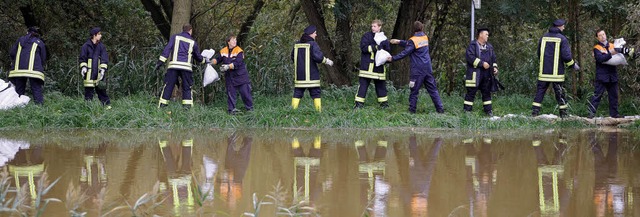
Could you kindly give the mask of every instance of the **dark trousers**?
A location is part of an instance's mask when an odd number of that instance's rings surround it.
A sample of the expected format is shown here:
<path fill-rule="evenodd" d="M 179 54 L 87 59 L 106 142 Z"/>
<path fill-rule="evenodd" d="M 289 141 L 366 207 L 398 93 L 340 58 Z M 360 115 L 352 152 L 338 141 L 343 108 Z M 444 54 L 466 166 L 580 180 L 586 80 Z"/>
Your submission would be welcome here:
<path fill-rule="evenodd" d="M 228 84 L 227 85 L 227 92 L 228 100 L 227 98 L 228 106 L 228 111 L 230 112 L 235 109 L 237 100 L 237 93 L 239 92 L 246 109 L 247 110 L 253 110 L 253 103 L 251 91 L 251 87 L 250 83 L 246 83 L 248 84 L 244 84 L 236 86 L 235 86 Z"/>
<path fill-rule="evenodd" d="M 388 101 L 387 97 L 386 80 L 381 80 L 362 77 L 359 77 L 359 87 L 355 100 L 356 102 L 360 102 L 364 103 L 365 101 L 367 91 L 371 81 L 373 80 L 375 86 L 375 90 L 378 98 L 378 102 L 384 102 Z"/>
<path fill-rule="evenodd" d="M 25 94 L 27 79 L 29 83 L 34 100 L 36 104 L 43 104 L 44 99 L 43 98 L 43 91 L 44 81 L 39 79 L 34 78 L 22 77 L 12 77 L 14 78 L 9 78 L 10 82 L 15 86 L 15 90 L 17 94 L 21 96 Z"/>
<path fill-rule="evenodd" d="M 410 75 L 410 82 L 414 83 L 413 87 L 410 87 L 409 106 L 409 111 L 415 114 L 416 110 L 416 105 L 418 100 L 418 96 L 420 88 L 424 85 L 430 96 L 436 109 L 438 113 L 444 112 L 442 101 L 441 101 L 435 80 L 432 74 L 428 73 L 423 75 Z"/>
<path fill-rule="evenodd" d="M 483 106 L 485 112 L 491 112 L 492 110 L 491 82 L 491 75 L 487 72 L 481 72 L 479 77 L 481 78 L 477 82 L 477 87 L 467 87 L 467 92 L 464 99 L 465 100 L 464 105 L 464 111 L 472 111 L 472 107 L 477 91 L 480 90 L 482 96 Z"/>
<path fill-rule="evenodd" d="M 312 99 L 321 98 L 321 91 L 320 87 L 312 87 L 310 88 L 294 88 L 294 91 L 293 98 L 297 98 L 299 99 L 303 97 L 304 95 L 305 90 L 309 90 L 309 93 Z"/>
<path fill-rule="evenodd" d="M 618 97 L 619 95 L 618 82 L 605 82 L 595 81 L 595 87 L 594 96 L 592 97 L 588 106 L 590 112 L 594 114 L 596 113 L 597 109 L 605 90 L 606 90 L 608 94 L 609 108 L 609 112 L 610 116 L 614 117 L 619 115 L 618 110 Z"/>
<path fill-rule="evenodd" d="M 169 101 L 171 97 L 174 87 L 177 83 L 179 77 L 182 81 L 182 104 L 186 104 L 190 105 L 193 104 L 191 86 L 193 85 L 193 81 L 192 72 L 184 70 L 168 69 L 165 75 L 164 81 L 165 85 L 162 93 L 161 100 L 161 104 L 167 104 L 162 102 L 163 101 Z"/>
<path fill-rule="evenodd" d="M 97 93 L 99 99 L 102 103 L 104 105 L 110 105 L 110 100 L 105 89 L 98 88 L 92 87 L 85 87 L 85 91 L 84 96 L 85 100 L 89 101 L 93 99 L 94 93 L 94 92 Z"/>
<path fill-rule="evenodd" d="M 533 111 L 540 111 L 541 105 L 542 102 L 546 91 L 548 88 L 550 84 L 551 86 L 552 84 L 555 95 L 557 101 L 559 105 L 559 109 L 561 110 L 565 110 L 568 108 L 568 104 L 566 100 L 564 90 L 562 86 L 563 82 L 552 82 L 538 81 L 537 85 L 537 89 L 532 108 Z"/>

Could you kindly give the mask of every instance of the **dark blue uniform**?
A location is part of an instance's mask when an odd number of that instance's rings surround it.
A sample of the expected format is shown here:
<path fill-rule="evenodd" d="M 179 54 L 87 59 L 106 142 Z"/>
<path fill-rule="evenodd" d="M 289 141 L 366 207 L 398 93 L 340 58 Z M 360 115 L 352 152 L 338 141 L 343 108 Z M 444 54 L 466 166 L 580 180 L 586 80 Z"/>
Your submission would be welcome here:
<path fill-rule="evenodd" d="M 401 40 L 400 45 L 406 48 L 401 53 L 392 57 L 393 61 L 399 60 L 411 54 L 410 84 L 411 92 L 409 98 L 409 110 L 412 114 L 416 112 L 416 106 L 420 89 L 424 84 L 431 98 L 438 113 L 443 113 L 444 111 L 442 101 L 441 101 L 433 73 L 430 55 L 429 56 L 428 37 L 422 32 L 417 32 L 408 40 Z"/>
<path fill-rule="evenodd" d="M 467 70 L 465 78 L 465 86 L 467 90 L 464 103 L 464 111 L 471 111 L 476 94 L 479 89 L 481 91 L 484 110 L 487 114 L 492 112 L 492 99 L 491 94 L 492 74 L 495 68 L 497 68 L 496 57 L 492 45 L 488 43 L 481 45 L 475 40 L 470 43 L 467 49 L 466 54 Z M 485 70 L 482 63 L 488 63 L 491 67 Z"/>
<path fill-rule="evenodd" d="M 388 102 L 386 84 L 386 70 L 385 65 L 379 66 L 375 66 L 375 55 L 379 49 L 390 51 L 390 45 L 388 40 L 382 41 L 379 46 L 374 39 L 375 33 L 371 32 L 367 32 L 362 37 L 360 42 L 361 56 L 361 64 L 359 74 L 359 88 L 355 100 L 356 103 L 365 103 L 366 93 L 370 83 L 373 79 L 379 104 L 380 103 Z"/>
<path fill-rule="evenodd" d="M 554 90 L 557 102 L 558 102 L 561 116 L 565 115 L 568 104 L 565 98 L 565 94 L 562 85 L 565 79 L 565 67 L 573 66 L 575 63 L 572 56 L 569 42 L 558 27 L 551 27 L 548 32 L 539 40 L 538 53 L 540 64 L 538 78 L 536 95 L 532 107 L 532 113 L 534 116 L 539 114 L 545 93 L 549 86 L 552 85 Z"/>
<path fill-rule="evenodd" d="M 221 49 L 217 58 L 213 60 L 212 64 L 228 64 L 230 68 L 225 73 L 225 83 L 227 91 L 228 100 L 228 112 L 232 112 L 235 108 L 237 100 L 237 92 L 239 91 L 241 97 L 245 106 L 248 111 L 253 110 L 253 103 L 252 99 L 250 78 L 244 62 L 244 52 L 238 45 L 230 51 L 228 47 Z"/>
<path fill-rule="evenodd" d="M 201 55 L 197 44 L 188 32 L 181 32 L 183 33 L 173 35 L 170 39 L 159 59 L 162 62 L 169 60 L 167 72 L 164 79 L 165 85 L 159 101 L 159 106 L 168 104 L 173 91 L 174 86 L 180 77 L 182 81 L 182 104 L 188 106 L 192 106 L 193 102 L 191 88 L 193 84 L 192 65 L 192 58 L 199 63 L 205 63 L 205 59 Z"/>
<path fill-rule="evenodd" d="M 606 90 L 608 94 L 609 106 L 609 113 L 611 117 L 619 117 L 618 108 L 618 75 L 616 66 L 604 64 L 607 61 L 612 58 L 611 51 L 614 51 L 614 45 L 610 43 L 604 44 L 599 42 L 594 47 L 593 52 L 596 64 L 595 90 L 588 107 L 592 117 L 596 112 L 604 91 Z"/>
<path fill-rule="evenodd" d="M 294 78 L 294 92 L 292 102 L 292 107 L 296 108 L 306 89 L 308 89 L 311 97 L 313 99 L 316 110 L 320 111 L 321 86 L 320 81 L 320 74 L 317 63 L 324 63 L 329 59 L 325 58 L 318 44 L 310 37 L 306 36 L 306 41 L 297 41 L 291 54 L 291 58 L 294 62 L 295 71 Z"/>
<path fill-rule="evenodd" d="M 20 95 L 25 95 L 26 82 L 29 81 L 34 100 L 36 104 L 42 104 L 44 100 L 43 97 L 43 89 L 45 76 L 44 73 L 44 66 L 46 58 L 46 50 L 44 42 L 39 37 L 32 33 L 28 33 L 28 34 L 19 38 L 10 51 L 10 56 L 12 60 L 9 75 L 10 82 L 14 84 L 16 92 Z"/>
<path fill-rule="evenodd" d="M 104 76 L 102 80 L 98 80 L 100 70 L 107 70 L 109 61 L 106 47 L 100 40 L 98 43 L 94 44 L 90 38 L 82 46 L 79 58 L 80 64 L 80 68 L 87 67 L 87 72 L 83 79 L 83 85 L 85 89 L 85 100 L 93 100 L 94 90 L 98 95 L 99 100 L 105 105 L 110 105 L 110 100 L 105 89 L 99 88 L 95 88 L 99 82 L 104 80 Z"/>

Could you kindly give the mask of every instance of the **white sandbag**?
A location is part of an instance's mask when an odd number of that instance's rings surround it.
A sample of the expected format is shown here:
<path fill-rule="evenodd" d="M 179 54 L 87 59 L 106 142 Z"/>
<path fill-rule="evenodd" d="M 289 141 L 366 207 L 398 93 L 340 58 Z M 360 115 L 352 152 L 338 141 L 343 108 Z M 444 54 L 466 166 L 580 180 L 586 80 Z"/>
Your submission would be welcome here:
<path fill-rule="evenodd" d="M 377 32 L 379 33 L 375 33 L 374 40 L 379 46 L 381 42 L 386 40 L 388 39 L 384 34 L 384 32 Z"/>
<path fill-rule="evenodd" d="M 376 66 L 380 66 L 385 64 L 387 61 L 388 57 L 391 57 L 390 53 L 385 50 L 379 50 L 376 52 L 375 59 Z"/>
<path fill-rule="evenodd" d="M 202 56 L 208 59 L 211 59 L 215 54 L 215 50 L 211 49 L 205 49 L 207 50 L 203 50 L 201 53 Z"/>
<path fill-rule="evenodd" d="M 20 149 L 28 149 L 30 145 L 30 144 L 24 141 L 8 140 L 9 139 L 0 138 L 0 167 L 5 166 L 8 162 L 12 160 Z"/>
<path fill-rule="evenodd" d="M 605 62 L 602 63 L 604 64 L 616 66 L 619 65 L 628 65 L 627 61 L 624 55 L 620 53 L 616 53 L 618 54 L 612 55 L 611 59 L 610 59 Z"/>
<path fill-rule="evenodd" d="M 618 38 L 620 39 L 615 39 L 614 42 L 614 48 L 622 48 L 626 43 L 627 42 L 623 39 L 625 38 Z"/>
<path fill-rule="evenodd" d="M 26 105 L 30 100 L 31 99 L 27 96 L 19 96 L 16 92 L 14 86 L 10 83 L 0 79 L 0 110 L 7 110 L 16 107 L 22 107 Z"/>
<path fill-rule="evenodd" d="M 203 80 L 203 86 L 206 86 L 216 81 L 220 80 L 219 76 L 217 72 L 211 65 L 207 65 L 204 73 Z"/>
<path fill-rule="evenodd" d="M 220 80 L 219 76 L 217 72 L 211 65 L 207 65 L 207 66 L 204 73 L 203 80 L 203 86 L 206 86 L 216 81 Z M 215 50 L 211 49 L 207 49 L 202 51 L 201 55 L 205 58 L 210 59 L 215 55 Z"/>

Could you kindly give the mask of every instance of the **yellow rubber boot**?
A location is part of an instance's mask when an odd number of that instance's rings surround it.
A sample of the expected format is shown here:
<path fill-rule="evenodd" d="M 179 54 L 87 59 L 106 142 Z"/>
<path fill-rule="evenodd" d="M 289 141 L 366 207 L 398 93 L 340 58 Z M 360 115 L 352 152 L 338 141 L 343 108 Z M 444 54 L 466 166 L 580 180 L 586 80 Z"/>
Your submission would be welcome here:
<path fill-rule="evenodd" d="M 321 136 L 316 136 L 314 140 L 314 141 L 313 145 L 314 149 L 321 149 Z"/>
<path fill-rule="evenodd" d="M 300 102 L 300 98 L 292 98 L 292 104 L 291 102 L 292 107 L 294 110 L 298 108 Z"/>
<path fill-rule="evenodd" d="M 321 112 L 322 108 L 321 110 L 321 100 L 320 98 L 316 98 L 314 99 L 314 103 L 315 109 L 319 112 Z"/>

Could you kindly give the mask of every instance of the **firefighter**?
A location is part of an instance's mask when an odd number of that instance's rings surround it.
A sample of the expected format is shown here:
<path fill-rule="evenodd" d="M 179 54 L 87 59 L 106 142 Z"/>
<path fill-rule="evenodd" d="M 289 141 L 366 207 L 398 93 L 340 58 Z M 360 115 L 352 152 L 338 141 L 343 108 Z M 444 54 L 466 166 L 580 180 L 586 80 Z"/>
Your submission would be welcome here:
<path fill-rule="evenodd" d="M 593 95 L 588 105 L 589 113 L 589 118 L 594 118 L 600 101 L 605 90 L 607 91 L 609 103 L 609 113 L 612 118 L 620 118 L 624 117 L 618 113 L 618 95 L 619 91 L 618 84 L 618 75 L 616 66 L 603 63 L 612 58 L 613 55 L 620 53 L 634 57 L 638 55 L 635 54 L 635 49 L 631 48 L 614 48 L 614 44 L 607 41 L 607 35 L 603 29 L 598 29 L 595 36 L 598 42 L 594 45 L 593 52 L 596 63 L 595 90 Z"/>
<path fill-rule="evenodd" d="M 97 93 L 99 99 L 106 108 L 110 110 L 110 100 L 105 89 L 103 88 L 98 88 L 98 83 L 104 80 L 109 60 L 106 47 L 101 40 L 102 36 L 100 27 L 95 27 L 90 30 L 90 38 L 82 45 L 79 58 L 82 78 L 83 76 L 83 84 L 85 91 L 84 98 L 88 101 L 93 99 L 94 91 Z"/>
<path fill-rule="evenodd" d="M 444 113 L 443 103 L 440 98 L 435 79 L 434 79 L 430 55 L 429 54 L 428 38 L 423 31 L 424 25 L 419 21 L 415 21 L 413 25 L 414 32 L 414 36 L 407 40 L 400 40 L 394 39 L 390 40 L 390 44 L 398 44 L 406 48 L 400 54 L 387 58 L 387 62 L 397 61 L 411 54 L 411 65 L 409 86 L 411 91 L 409 98 L 409 113 L 416 113 L 417 101 L 420 88 L 424 85 L 428 92 L 435 106 L 437 113 Z"/>
<path fill-rule="evenodd" d="M 466 52 L 467 71 L 465 78 L 465 86 L 467 90 L 464 100 L 464 111 L 471 112 L 477 91 L 480 90 L 482 97 L 484 112 L 489 116 L 493 116 L 492 109 L 491 86 L 493 78 L 498 72 L 496 57 L 492 44 L 488 43 L 489 31 L 487 28 L 479 28 L 477 31 L 477 40 L 472 41 L 469 45 Z"/>
<path fill-rule="evenodd" d="M 299 103 L 304 94 L 305 90 L 309 90 L 310 95 L 313 100 L 315 109 L 319 112 L 321 112 L 321 101 L 320 74 L 316 63 L 322 63 L 333 67 L 333 61 L 325 57 L 315 41 L 317 34 L 315 25 L 311 25 L 306 27 L 299 41 L 297 41 L 291 54 L 291 58 L 294 62 L 295 71 L 294 78 L 294 92 L 292 100 L 292 107 L 294 110 L 298 108 Z"/>
<path fill-rule="evenodd" d="M 25 94 L 26 84 L 29 81 L 34 100 L 36 104 L 42 105 L 44 100 L 43 95 L 43 89 L 45 77 L 44 72 L 44 67 L 47 54 L 45 44 L 40 38 L 41 33 L 39 28 L 34 26 L 28 28 L 27 34 L 19 38 L 13 46 L 10 52 L 10 56 L 12 60 L 10 71 L 8 76 L 11 83 L 15 85 L 16 92 L 21 96 Z"/>
<path fill-rule="evenodd" d="M 167 71 L 165 75 L 164 82 L 165 83 L 159 102 L 159 106 L 160 108 L 168 106 L 169 100 L 172 94 L 174 86 L 177 82 L 179 76 L 182 82 L 182 104 L 185 109 L 190 109 L 193 105 L 191 86 L 193 85 L 193 80 L 191 58 L 192 58 L 199 63 L 209 63 L 208 59 L 202 57 L 197 44 L 191 36 L 193 31 L 191 24 L 184 24 L 182 33 L 172 35 L 162 54 L 156 64 L 156 70 L 158 70 L 168 59 L 170 57 Z"/>
<path fill-rule="evenodd" d="M 562 85 L 565 79 L 565 67 L 572 67 L 576 71 L 580 69 L 579 65 L 572 58 L 571 50 L 569 42 L 562 32 L 565 28 L 566 21 L 562 19 L 558 19 L 553 22 L 553 26 L 549 30 L 539 41 L 538 53 L 540 64 L 537 86 L 537 91 L 532 106 L 532 116 L 535 117 L 539 115 L 545 93 L 551 84 L 555 93 L 556 99 L 559 105 L 559 113 L 561 118 L 566 118 L 568 105 L 566 100 L 564 90 Z"/>
<path fill-rule="evenodd" d="M 381 41 L 379 45 L 374 39 L 376 34 L 385 34 L 381 32 L 382 25 L 382 21 L 378 20 L 373 20 L 371 24 L 371 32 L 366 32 L 362 37 L 360 42 L 361 56 L 361 64 L 359 74 L 359 88 L 355 100 L 355 104 L 354 108 L 362 108 L 364 105 L 367 90 L 371 81 L 374 81 L 377 98 L 381 108 L 388 108 L 388 102 L 386 84 L 386 70 L 385 66 L 375 66 L 375 61 L 374 59 L 377 51 L 381 49 L 389 51 L 390 49 L 390 45 L 389 40 Z"/>
<path fill-rule="evenodd" d="M 233 35 L 228 37 L 226 41 L 228 46 L 220 50 L 218 57 L 212 60 L 211 64 L 216 64 L 221 63 L 221 71 L 225 72 L 225 83 L 227 91 L 228 113 L 233 115 L 240 111 L 236 109 L 237 95 L 238 90 L 247 111 L 253 111 L 253 103 L 251 91 L 251 82 L 244 61 L 244 52 L 237 44 L 236 36 Z"/>

